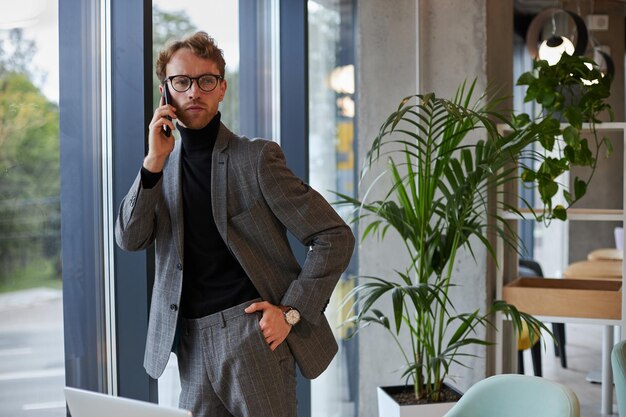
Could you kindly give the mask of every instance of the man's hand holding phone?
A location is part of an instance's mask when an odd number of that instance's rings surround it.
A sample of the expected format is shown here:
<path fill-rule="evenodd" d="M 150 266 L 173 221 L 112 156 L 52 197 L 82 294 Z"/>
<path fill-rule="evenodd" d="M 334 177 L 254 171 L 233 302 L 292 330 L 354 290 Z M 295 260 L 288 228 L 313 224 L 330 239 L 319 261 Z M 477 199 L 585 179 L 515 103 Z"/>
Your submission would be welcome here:
<path fill-rule="evenodd" d="M 156 109 L 149 126 L 149 146 L 148 153 L 144 160 L 143 166 L 149 171 L 154 173 L 161 172 L 167 158 L 174 148 L 174 138 L 171 134 L 171 131 L 176 128 L 171 120 L 176 118 L 176 110 L 171 104 L 167 83 L 163 84 L 163 94 L 160 102 L 161 106 Z"/>

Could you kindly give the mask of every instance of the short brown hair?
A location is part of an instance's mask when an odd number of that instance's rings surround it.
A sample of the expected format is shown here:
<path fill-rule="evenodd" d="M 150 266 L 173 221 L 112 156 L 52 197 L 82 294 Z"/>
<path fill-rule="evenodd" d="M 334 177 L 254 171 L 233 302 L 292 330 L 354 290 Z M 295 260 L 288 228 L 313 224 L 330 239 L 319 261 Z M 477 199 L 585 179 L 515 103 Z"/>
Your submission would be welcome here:
<path fill-rule="evenodd" d="M 225 75 L 225 61 L 223 55 L 223 51 L 219 49 L 213 38 L 209 36 L 206 32 L 200 31 L 179 40 L 170 41 L 164 50 L 159 52 L 156 63 L 156 74 L 159 80 L 164 80 L 166 76 L 166 66 L 169 62 L 173 54 L 180 49 L 184 48 L 188 48 L 196 55 L 201 58 L 209 59 L 216 63 L 221 76 Z"/>

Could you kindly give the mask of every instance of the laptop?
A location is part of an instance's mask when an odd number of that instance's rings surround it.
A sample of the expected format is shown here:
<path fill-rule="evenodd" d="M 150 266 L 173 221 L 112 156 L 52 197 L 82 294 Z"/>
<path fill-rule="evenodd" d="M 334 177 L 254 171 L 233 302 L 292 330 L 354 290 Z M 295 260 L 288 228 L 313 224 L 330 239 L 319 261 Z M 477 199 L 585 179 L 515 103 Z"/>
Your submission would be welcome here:
<path fill-rule="evenodd" d="M 72 417 L 192 417 L 192 413 L 186 410 L 161 406 L 152 403 L 108 395 L 69 387 L 65 387 L 65 397 L 70 413 Z"/>

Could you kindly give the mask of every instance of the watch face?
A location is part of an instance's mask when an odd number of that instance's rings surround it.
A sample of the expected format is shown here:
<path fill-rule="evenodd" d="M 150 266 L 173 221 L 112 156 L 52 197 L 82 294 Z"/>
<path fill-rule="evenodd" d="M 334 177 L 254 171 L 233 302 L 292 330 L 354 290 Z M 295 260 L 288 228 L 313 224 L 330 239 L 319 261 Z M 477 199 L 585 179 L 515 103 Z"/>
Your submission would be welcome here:
<path fill-rule="evenodd" d="M 285 314 L 285 317 L 288 324 L 293 325 L 297 324 L 300 320 L 300 314 L 297 310 L 293 309 L 289 309 Z"/>

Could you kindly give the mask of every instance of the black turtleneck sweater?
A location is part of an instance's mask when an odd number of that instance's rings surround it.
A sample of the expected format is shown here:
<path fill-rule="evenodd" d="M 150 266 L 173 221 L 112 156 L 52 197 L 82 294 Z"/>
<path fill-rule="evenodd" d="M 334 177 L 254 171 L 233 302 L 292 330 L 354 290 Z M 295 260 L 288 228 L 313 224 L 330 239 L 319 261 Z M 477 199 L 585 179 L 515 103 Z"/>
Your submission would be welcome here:
<path fill-rule="evenodd" d="M 218 113 L 206 127 L 196 130 L 176 125 L 182 137 L 181 162 L 181 174 L 184 228 L 184 250 L 183 283 L 181 302 L 181 315 L 187 318 L 199 318 L 229 308 L 260 296 L 241 266 L 231 253 L 217 230 L 212 211 L 211 196 L 211 180 L 212 154 L 220 126 L 220 113 Z M 142 183 L 145 177 L 142 169 Z"/>

